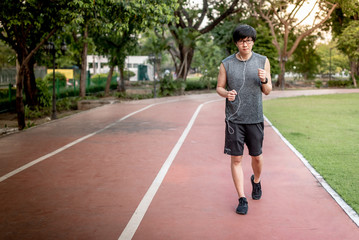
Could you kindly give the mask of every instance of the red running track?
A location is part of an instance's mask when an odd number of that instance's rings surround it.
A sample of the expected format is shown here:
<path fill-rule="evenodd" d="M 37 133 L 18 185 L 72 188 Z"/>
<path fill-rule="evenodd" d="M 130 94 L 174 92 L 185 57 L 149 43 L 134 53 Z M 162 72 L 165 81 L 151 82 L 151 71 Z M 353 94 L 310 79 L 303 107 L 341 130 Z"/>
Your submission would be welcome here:
<path fill-rule="evenodd" d="M 359 228 L 345 213 L 269 125 L 265 124 L 264 156 L 265 162 L 262 179 L 263 197 L 260 201 L 250 200 L 250 158 L 246 155 L 244 162 L 246 180 L 245 188 L 249 201 L 249 213 L 245 216 L 236 214 L 237 197 L 231 178 L 229 157 L 223 154 L 224 132 L 224 100 L 214 94 L 188 96 L 139 101 L 104 106 L 19 133 L 0 138 L 0 177 L 18 169 L 28 163 L 38 159 L 37 163 L 0 181 L 0 239 L 117 239 L 121 236 L 127 239 L 163 239 L 359 239 Z M 164 179 L 154 183 L 154 197 L 147 200 L 149 188 L 165 163 L 171 164 L 167 172 L 162 172 Z M 149 205 L 145 212 L 135 210 L 143 201 Z M 137 219 L 138 226 L 127 226 L 131 219 Z M 186 130 L 189 135 L 183 135 Z M 193 120 L 193 125 L 188 124 Z"/>

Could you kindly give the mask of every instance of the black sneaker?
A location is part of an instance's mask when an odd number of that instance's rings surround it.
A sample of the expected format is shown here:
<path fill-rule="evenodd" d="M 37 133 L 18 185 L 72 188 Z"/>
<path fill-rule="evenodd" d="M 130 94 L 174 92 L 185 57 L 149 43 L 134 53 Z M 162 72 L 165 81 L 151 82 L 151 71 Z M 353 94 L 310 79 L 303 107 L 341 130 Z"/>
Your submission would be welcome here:
<path fill-rule="evenodd" d="M 259 183 L 255 183 L 254 180 L 254 175 L 251 176 L 252 190 L 252 199 L 257 200 L 259 200 L 260 199 L 262 195 L 261 185 L 260 181 Z"/>
<path fill-rule="evenodd" d="M 239 204 L 236 210 L 236 213 L 243 215 L 247 214 L 248 208 L 248 203 L 246 198 L 245 197 L 241 197 L 240 199 L 239 197 Z"/>

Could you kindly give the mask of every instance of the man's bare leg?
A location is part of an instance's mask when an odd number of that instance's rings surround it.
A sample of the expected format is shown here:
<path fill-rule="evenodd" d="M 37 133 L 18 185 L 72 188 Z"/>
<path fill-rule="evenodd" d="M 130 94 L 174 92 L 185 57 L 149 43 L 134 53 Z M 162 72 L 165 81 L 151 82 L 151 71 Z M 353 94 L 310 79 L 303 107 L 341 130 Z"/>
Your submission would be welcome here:
<path fill-rule="evenodd" d="M 260 184 L 261 179 L 261 175 L 263 163 L 263 159 L 262 155 L 261 155 L 254 157 L 252 155 L 252 168 L 254 173 L 251 177 L 252 189 L 252 199 L 257 200 L 261 199 L 262 194 L 261 183 Z"/>
<path fill-rule="evenodd" d="M 258 156 L 252 156 L 252 167 L 254 175 L 254 181 L 255 183 L 259 183 L 261 178 L 261 175 L 263 163 L 263 158 L 262 154 Z"/>
<path fill-rule="evenodd" d="M 242 165 L 242 160 L 243 156 L 231 156 L 231 166 L 232 176 L 236 190 L 237 190 L 238 196 L 239 198 L 244 197 L 245 197 L 244 190 L 244 185 L 243 183 L 244 179 Z"/>

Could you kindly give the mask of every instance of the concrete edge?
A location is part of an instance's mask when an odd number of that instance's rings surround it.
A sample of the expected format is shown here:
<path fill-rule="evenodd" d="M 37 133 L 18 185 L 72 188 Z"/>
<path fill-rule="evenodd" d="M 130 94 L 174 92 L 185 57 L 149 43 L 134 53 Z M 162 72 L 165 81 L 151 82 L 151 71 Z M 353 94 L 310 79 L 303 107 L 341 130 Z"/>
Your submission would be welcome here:
<path fill-rule="evenodd" d="M 357 226 L 358 228 L 359 226 L 359 215 L 345 202 L 335 190 L 330 187 L 330 186 L 324 179 L 310 164 L 303 156 L 279 131 L 276 127 L 274 127 L 267 117 L 263 116 L 265 120 L 278 135 L 284 142 L 296 155 L 302 162 L 305 166 L 312 174 L 322 186 L 331 196 L 344 211 Z"/>

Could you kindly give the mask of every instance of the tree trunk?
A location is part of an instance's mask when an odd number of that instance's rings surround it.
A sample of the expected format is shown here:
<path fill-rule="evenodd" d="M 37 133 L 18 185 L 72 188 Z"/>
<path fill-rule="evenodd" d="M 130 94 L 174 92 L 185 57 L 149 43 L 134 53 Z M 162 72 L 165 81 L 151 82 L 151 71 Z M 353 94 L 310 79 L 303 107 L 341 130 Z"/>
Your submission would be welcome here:
<path fill-rule="evenodd" d="M 278 80 L 275 85 L 276 87 L 280 87 L 282 91 L 283 89 L 284 91 L 285 85 L 285 61 L 281 60 L 280 61 L 280 74 L 278 76 Z"/>
<path fill-rule="evenodd" d="M 356 61 L 356 65 L 355 70 L 356 68 L 355 75 L 358 76 L 359 76 L 359 61 Z M 355 81 L 353 83 L 356 88 L 357 88 L 357 83 L 356 79 L 352 80 Z"/>
<path fill-rule="evenodd" d="M 304 73 L 302 73 L 303 78 L 305 82 L 308 80 L 308 73 L 306 72 Z"/>
<path fill-rule="evenodd" d="M 358 72 L 357 71 L 358 66 L 357 68 L 357 62 L 353 61 L 350 62 L 351 64 L 350 63 L 351 67 L 351 75 L 354 87 L 357 88 L 357 82 L 355 76 Z"/>
<path fill-rule="evenodd" d="M 87 41 L 88 35 L 88 26 L 86 25 L 84 29 L 84 33 L 83 40 L 84 41 L 82 55 L 81 71 L 80 80 L 80 97 L 85 97 L 86 93 L 86 87 L 87 71 L 86 73 L 87 65 L 87 59 L 88 45 Z"/>
<path fill-rule="evenodd" d="M 161 70 L 161 59 L 157 59 L 156 64 L 155 62 L 156 66 L 156 73 L 155 75 L 157 76 L 156 80 L 159 81 L 161 80 L 160 76 Z"/>
<path fill-rule="evenodd" d="M 29 52 L 29 49 L 26 49 L 26 46 L 19 44 L 22 46 L 19 48 L 15 48 L 16 53 L 17 57 L 17 62 L 16 91 L 16 106 L 18 125 L 19 130 L 25 129 L 25 115 L 23 99 L 23 94 L 24 82 L 27 69 L 26 68 L 31 69 L 29 75 L 33 74 L 34 85 L 32 85 L 33 88 L 36 89 L 36 84 L 33 70 L 33 66 L 35 61 L 32 59 L 34 55 L 45 42 L 56 32 L 57 28 L 55 28 L 45 37 L 41 41 L 34 49 Z M 35 93 L 35 97 L 31 97 L 37 102 L 37 98 Z M 31 79 L 28 85 L 31 87 Z M 29 96 L 33 96 L 31 91 Z M 31 67 L 29 68 L 29 63 Z M 24 43 L 26 42 L 21 42 Z"/>
<path fill-rule="evenodd" d="M 111 66 L 107 78 L 105 90 L 105 96 L 108 96 L 109 94 L 111 82 L 113 74 L 113 73 L 115 66 Z"/>
<path fill-rule="evenodd" d="M 32 59 L 25 64 L 24 79 L 24 83 L 23 83 L 25 95 L 26 97 L 26 103 L 29 107 L 33 109 L 34 107 L 38 105 L 37 92 L 36 82 L 35 78 L 34 69 L 34 60 Z"/>
<path fill-rule="evenodd" d="M 17 114 L 18 126 L 19 130 L 21 130 L 25 128 L 25 115 L 23 99 L 23 94 L 22 96 L 23 89 L 24 73 L 23 75 L 24 67 L 22 65 L 17 73 L 16 92 L 16 108 Z"/>
<path fill-rule="evenodd" d="M 177 78 L 179 79 L 183 79 L 183 81 L 186 81 L 187 76 L 190 69 L 190 68 L 194 53 L 194 49 L 190 47 L 188 47 L 181 45 L 183 46 L 179 46 L 180 50 L 180 65 L 177 73 Z"/>
<path fill-rule="evenodd" d="M 119 67 L 120 75 L 120 82 L 118 88 L 118 89 L 120 92 L 124 92 L 126 91 L 125 86 L 124 70 L 124 66 L 123 64 L 118 66 Z"/>

